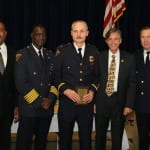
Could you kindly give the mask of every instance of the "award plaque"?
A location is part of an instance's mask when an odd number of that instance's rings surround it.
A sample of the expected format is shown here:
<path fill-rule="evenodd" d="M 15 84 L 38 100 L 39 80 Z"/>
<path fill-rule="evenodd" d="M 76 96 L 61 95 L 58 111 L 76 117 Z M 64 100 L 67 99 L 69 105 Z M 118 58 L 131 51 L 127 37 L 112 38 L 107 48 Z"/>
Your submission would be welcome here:
<path fill-rule="evenodd" d="M 80 101 L 75 104 L 78 105 L 86 105 L 88 104 L 84 101 L 83 100 L 83 96 L 87 94 L 88 92 L 88 87 L 84 87 L 80 86 L 81 87 L 77 87 L 76 90 L 76 91 L 80 97 Z"/>

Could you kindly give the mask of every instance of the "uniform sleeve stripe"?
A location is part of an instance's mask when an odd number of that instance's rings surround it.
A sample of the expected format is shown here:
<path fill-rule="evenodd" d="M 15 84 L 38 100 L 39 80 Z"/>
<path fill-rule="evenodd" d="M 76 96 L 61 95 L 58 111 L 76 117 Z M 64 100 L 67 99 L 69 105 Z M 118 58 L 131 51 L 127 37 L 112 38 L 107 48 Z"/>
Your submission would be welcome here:
<path fill-rule="evenodd" d="M 58 92 L 55 86 L 51 86 L 50 88 L 50 92 L 57 96 L 58 96 Z"/>
<path fill-rule="evenodd" d="M 60 83 L 58 86 L 58 92 L 60 89 L 65 83 Z"/>
<path fill-rule="evenodd" d="M 27 93 L 24 97 L 24 98 L 29 104 L 35 101 L 39 95 L 39 93 L 34 89 L 33 89 Z"/>
<path fill-rule="evenodd" d="M 95 84 L 91 84 L 91 86 L 95 88 L 97 92 L 98 88 Z"/>

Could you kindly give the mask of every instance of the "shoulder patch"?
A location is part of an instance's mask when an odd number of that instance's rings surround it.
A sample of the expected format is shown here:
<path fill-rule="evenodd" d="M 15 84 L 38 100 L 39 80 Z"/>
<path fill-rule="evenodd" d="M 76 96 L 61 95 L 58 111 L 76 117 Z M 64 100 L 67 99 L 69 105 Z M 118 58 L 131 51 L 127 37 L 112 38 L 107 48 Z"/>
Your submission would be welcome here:
<path fill-rule="evenodd" d="M 58 48 L 56 51 L 56 56 L 60 55 L 60 50 Z"/>
<path fill-rule="evenodd" d="M 21 53 L 17 53 L 16 56 L 16 62 L 21 58 L 22 54 Z"/>

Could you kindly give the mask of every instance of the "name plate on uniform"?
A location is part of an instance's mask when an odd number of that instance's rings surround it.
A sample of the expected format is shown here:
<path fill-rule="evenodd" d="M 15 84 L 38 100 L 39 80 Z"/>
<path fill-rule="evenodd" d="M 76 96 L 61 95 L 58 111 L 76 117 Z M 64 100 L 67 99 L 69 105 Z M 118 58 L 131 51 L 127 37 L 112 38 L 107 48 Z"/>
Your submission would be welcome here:
<path fill-rule="evenodd" d="M 75 103 L 77 104 L 75 105 L 86 105 L 88 104 L 84 101 L 83 100 L 83 96 L 87 94 L 88 93 L 88 89 L 90 88 L 87 87 L 80 86 L 76 88 L 76 91 L 80 97 L 80 101 Z"/>

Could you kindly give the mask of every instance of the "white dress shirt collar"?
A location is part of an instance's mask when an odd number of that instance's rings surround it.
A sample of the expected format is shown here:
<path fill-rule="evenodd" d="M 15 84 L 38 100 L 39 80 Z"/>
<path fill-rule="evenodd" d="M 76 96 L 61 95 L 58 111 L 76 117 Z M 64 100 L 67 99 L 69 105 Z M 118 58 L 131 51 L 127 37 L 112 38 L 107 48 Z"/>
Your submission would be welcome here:
<path fill-rule="evenodd" d="M 32 45 L 38 56 L 39 56 L 39 49 L 37 48 L 35 47 L 37 46 L 34 46 L 33 42 Z M 42 47 L 40 50 L 43 57 L 43 48 Z"/>
<path fill-rule="evenodd" d="M 143 52 L 144 58 L 144 64 L 146 61 L 147 52 L 150 52 L 150 50 L 145 50 L 145 48 Z"/>
<path fill-rule="evenodd" d="M 75 48 L 77 53 L 79 53 L 78 50 L 78 48 L 82 48 L 81 52 L 82 56 L 83 57 L 84 57 L 85 49 L 85 43 L 81 46 L 83 47 L 79 47 L 75 44 L 77 43 L 73 43 L 73 44 Z"/>

